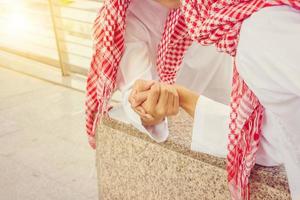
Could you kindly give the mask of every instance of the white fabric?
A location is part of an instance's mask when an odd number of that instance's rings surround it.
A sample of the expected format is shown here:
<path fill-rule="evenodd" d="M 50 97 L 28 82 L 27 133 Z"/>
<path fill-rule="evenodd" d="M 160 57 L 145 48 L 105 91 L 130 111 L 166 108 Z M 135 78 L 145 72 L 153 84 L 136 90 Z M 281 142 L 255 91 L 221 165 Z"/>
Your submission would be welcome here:
<path fill-rule="evenodd" d="M 117 78 L 117 88 L 121 91 L 122 101 L 121 99 L 122 106 L 114 107 L 109 113 L 111 117 L 133 125 L 139 130 L 147 134 L 157 142 L 162 142 L 166 140 L 169 134 L 167 120 L 165 120 L 159 124 L 153 127 L 149 127 L 145 128 L 142 124 L 139 116 L 132 109 L 128 101 L 128 97 L 135 80 L 139 79 L 150 80 L 155 80 L 157 77 L 155 66 L 156 56 L 156 50 L 163 32 L 164 22 L 168 14 L 168 9 L 162 6 L 158 3 L 151 0 L 147 0 L 141 1 L 137 0 L 133 0 L 128 9 L 125 36 L 125 51 L 120 63 L 119 72 Z M 154 16 L 153 13 L 157 13 Z"/>
<path fill-rule="evenodd" d="M 117 79 L 117 87 L 122 91 L 126 89 L 128 85 L 133 84 L 136 79 L 143 78 L 147 80 L 157 79 L 156 68 L 155 70 L 156 54 L 157 49 L 162 33 L 163 33 L 164 21 L 166 20 L 168 13 L 168 9 L 162 6 L 158 3 L 152 0 L 147 0 L 141 1 L 137 0 L 133 0 L 129 6 L 126 21 L 127 26 L 125 32 L 125 51 L 120 63 L 120 67 Z M 153 19 L 157 23 L 153 24 Z"/>
<path fill-rule="evenodd" d="M 229 130 L 229 125 L 228 127 L 229 121 L 230 107 L 224 104 L 215 101 L 204 96 L 199 96 L 194 117 L 194 122 L 191 148 L 192 150 L 209 154 L 221 157 L 226 157 L 227 153 L 227 137 Z"/>
<path fill-rule="evenodd" d="M 177 79 L 176 83 L 184 86 L 200 94 L 219 102 L 226 104 L 230 103 L 230 96 L 232 77 L 232 65 L 233 63 L 231 57 L 224 53 L 216 52 L 215 46 L 200 46 L 196 42 L 188 49 L 184 58 L 183 65 L 180 70 Z"/>
<path fill-rule="evenodd" d="M 285 6 L 266 8 L 254 14 L 244 22 L 241 31 L 240 39 L 237 54 L 237 66 L 239 72 L 250 88 L 256 95 L 266 110 L 266 123 L 263 128 L 264 139 L 269 143 L 262 142 L 261 147 L 265 149 L 266 156 L 284 164 L 287 172 L 292 198 L 296 200 L 300 200 L 300 48 L 300 12 Z"/>

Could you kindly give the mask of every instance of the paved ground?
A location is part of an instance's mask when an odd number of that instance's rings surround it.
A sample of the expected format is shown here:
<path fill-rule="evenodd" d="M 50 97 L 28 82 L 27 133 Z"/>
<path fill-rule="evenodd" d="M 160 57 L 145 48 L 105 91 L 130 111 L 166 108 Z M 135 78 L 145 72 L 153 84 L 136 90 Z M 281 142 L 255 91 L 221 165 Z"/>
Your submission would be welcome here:
<path fill-rule="evenodd" d="M 0 199 L 7 200 L 88 200 L 97 200 L 97 192 L 96 173 L 94 165 L 94 151 L 89 148 L 84 131 L 84 94 L 80 92 L 69 89 L 23 75 L 15 72 L 0 68 Z"/>

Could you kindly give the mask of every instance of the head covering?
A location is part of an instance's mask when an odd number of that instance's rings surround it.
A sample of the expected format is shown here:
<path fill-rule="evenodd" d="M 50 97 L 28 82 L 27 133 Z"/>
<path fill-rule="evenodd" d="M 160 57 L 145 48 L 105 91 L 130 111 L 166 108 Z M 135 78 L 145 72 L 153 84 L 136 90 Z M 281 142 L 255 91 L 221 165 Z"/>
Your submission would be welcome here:
<path fill-rule="evenodd" d="M 94 52 L 87 81 L 86 114 L 86 127 L 89 138 L 89 142 L 94 149 L 95 147 L 95 128 L 99 118 L 108 112 L 109 107 L 108 102 L 115 88 L 116 82 L 116 77 L 121 59 L 124 51 L 124 35 L 126 24 L 125 22 L 127 9 L 131 1 L 129 0 L 105 0 L 103 6 L 99 12 L 94 24 L 94 31 L 93 35 L 95 43 L 94 46 Z M 184 19 L 179 8 L 174 10 L 171 10 L 167 18 L 162 38 L 158 48 L 157 65 L 157 71 L 161 81 L 171 84 L 175 82 L 176 74 L 182 61 L 183 55 L 187 48 L 192 42 L 187 36 L 188 36 L 187 30 Z"/>
<path fill-rule="evenodd" d="M 255 95 L 248 87 L 234 66 L 231 109 L 231 118 L 228 149 L 227 164 L 228 180 L 231 193 L 232 199 L 250 199 L 249 182 L 249 177 L 252 169 L 255 164 L 255 157 L 258 147 L 262 129 L 264 109 Z M 190 36 L 201 44 L 206 45 L 214 44 L 219 51 L 226 52 L 232 56 L 236 55 L 240 29 L 244 20 L 260 9 L 268 6 L 287 5 L 300 10 L 300 0 L 276 0 L 272 1 L 260 0 L 182 0 L 182 9 Z"/>

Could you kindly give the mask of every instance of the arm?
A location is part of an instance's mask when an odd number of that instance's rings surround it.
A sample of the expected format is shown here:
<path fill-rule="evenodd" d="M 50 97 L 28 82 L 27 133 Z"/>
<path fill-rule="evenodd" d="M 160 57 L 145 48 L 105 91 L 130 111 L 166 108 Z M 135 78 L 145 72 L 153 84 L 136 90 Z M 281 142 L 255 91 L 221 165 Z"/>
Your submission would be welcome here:
<path fill-rule="evenodd" d="M 182 107 L 188 114 L 194 118 L 194 115 L 197 103 L 199 96 L 198 94 L 184 87 L 179 85 L 175 85 L 175 87 L 178 93 L 179 97 L 179 101 L 180 107 Z"/>

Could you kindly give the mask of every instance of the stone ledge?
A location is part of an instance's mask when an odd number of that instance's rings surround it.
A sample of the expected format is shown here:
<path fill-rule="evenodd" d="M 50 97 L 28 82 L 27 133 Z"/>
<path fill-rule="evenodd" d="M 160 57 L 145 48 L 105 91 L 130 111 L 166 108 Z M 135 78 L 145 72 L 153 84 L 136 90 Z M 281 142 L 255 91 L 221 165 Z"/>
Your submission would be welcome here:
<path fill-rule="evenodd" d="M 97 166 L 99 185 L 99 191 L 101 199 L 219 199 L 229 199 L 229 194 L 226 181 L 225 159 L 218 158 L 210 155 L 191 151 L 190 148 L 192 133 L 191 129 L 192 121 L 185 113 L 181 113 L 178 117 L 169 119 L 170 137 L 165 143 L 157 143 L 153 141 L 145 134 L 140 132 L 132 126 L 113 119 L 104 118 L 98 127 L 97 136 Z M 251 183 L 252 199 L 276 199 L 281 200 L 290 199 L 287 181 L 283 167 L 268 167 L 256 166 L 251 178 Z"/>

